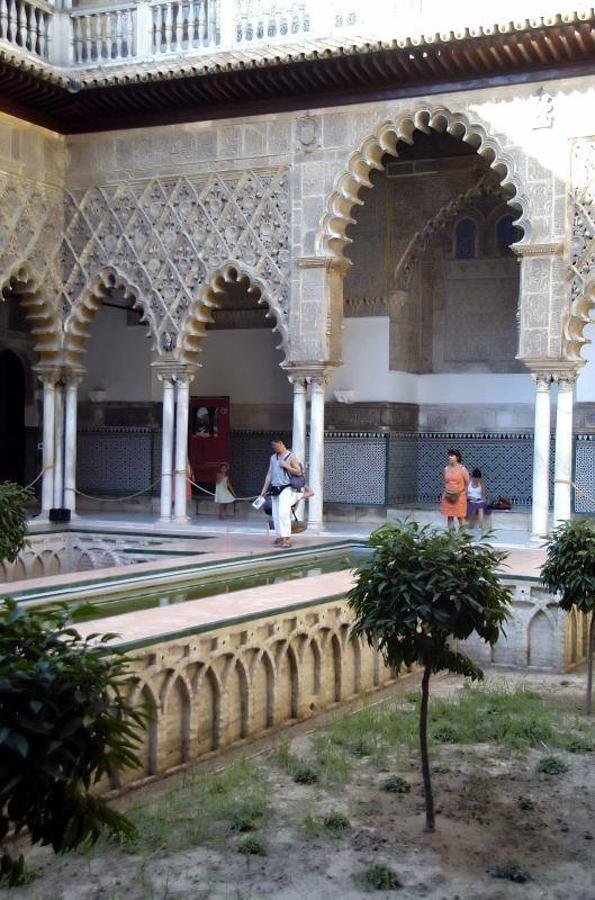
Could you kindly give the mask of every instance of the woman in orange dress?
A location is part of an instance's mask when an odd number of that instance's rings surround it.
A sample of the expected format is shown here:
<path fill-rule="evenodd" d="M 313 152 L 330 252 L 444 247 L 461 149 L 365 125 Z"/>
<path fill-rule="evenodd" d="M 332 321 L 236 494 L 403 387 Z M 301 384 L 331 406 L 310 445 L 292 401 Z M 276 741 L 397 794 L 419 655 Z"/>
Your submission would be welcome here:
<path fill-rule="evenodd" d="M 448 527 L 453 528 L 454 518 L 458 519 L 459 527 L 463 527 L 467 509 L 467 489 L 470 479 L 468 470 L 463 466 L 460 451 L 451 448 L 448 452 L 448 462 L 444 470 L 444 489 L 441 500 L 440 507 L 442 514 L 447 517 Z"/>

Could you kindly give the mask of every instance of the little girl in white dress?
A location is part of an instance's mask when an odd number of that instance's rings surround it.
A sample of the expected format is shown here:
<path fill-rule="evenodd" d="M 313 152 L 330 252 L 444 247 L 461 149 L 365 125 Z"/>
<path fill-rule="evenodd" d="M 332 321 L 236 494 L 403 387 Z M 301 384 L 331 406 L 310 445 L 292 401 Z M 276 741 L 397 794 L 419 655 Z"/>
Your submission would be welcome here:
<path fill-rule="evenodd" d="M 227 506 L 234 503 L 236 499 L 230 482 L 229 471 L 229 465 L 226 463 L 222 463 L 217 472 L 214 502 L 219 505 L 219 520 L 224 518 Z"/>

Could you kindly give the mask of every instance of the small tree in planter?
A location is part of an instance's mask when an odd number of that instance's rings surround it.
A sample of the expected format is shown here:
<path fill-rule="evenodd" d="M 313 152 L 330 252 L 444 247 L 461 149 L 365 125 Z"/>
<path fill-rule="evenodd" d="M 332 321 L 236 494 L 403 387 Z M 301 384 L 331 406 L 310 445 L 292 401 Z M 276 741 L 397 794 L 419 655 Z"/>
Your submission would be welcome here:
<path fill-rule="evenodd" d="M 587 659 L 587 684 L 584 705 L 584 713 L 590 716 L 592 707 L 593 655 L 595 647 L 595 530 L 589 521 L 571 520 L 558 527 L 552 534 L 546 544 L 548 557 L 541 573 L 542 582 L 551 592 L 560 594 L 559 605 L 564 611 L 571 611 L 573 607 L 586 614 L 591 613 Z"/>
<path fill-rule="evenodd" d="M 28 514 L 27 509 L 34 496 L 31 490 L 14 483 L 8 482 L 0 482 L 0 561 L 13 562 L 26 544 Z"/>
<path fill-rule="evenodd" d="M 122 691 L 126 680 L 127 660 L 104 647 L 111 635 L 102 636 L 99 647 L 94 644 L 96 635 L 83 639 L 69 624 L 66 609 L 25 611 L 12 600 L 6 600 L 0 624 L 0 842 L 3 846 L 0 861 L 0 877 L 15 885 L 23 879 L 24 857 L 12 858 L 6 846 L 7 835 L 27 829 L 32 843 L 49 844 L 57 852 L 68 850 L 87 842 L 95 842 L 103 828 L 114 834 L 130 835 L 134 830 L 129 821 L 93 792 L 93 787 L 107 772 L 140 766 L 135 754 L 143 716 L 130 707 Z"/>
<path fill-rule="evenodd" d="M 427 742 L 430 674 L 447 670 L 477 680 L 483 678 L 483 672 L 464 654 L 452 648 L 449 642 L 468 638 L 474 631 L 489 644 L 496 643 L 506 619 L 512 590 L 502 585 L 495 571 L 506 555 L 483 542 L 474 543 L 466 531 L 446 532 L 412 524 L 384 526 L 370 536 L 370 545 L 375 552 L 357 568 L 357 584 L 349 594 L 348 601 L 356 616 L 352 631 L 353 636 L 365 635 L 370 645 L 379 649 L 388 665 L 398 674 L 404 668 L 417 664 L 423 668 L 419 729 L 421 758 L 426 810 L 426 831 L 434 831 L 435 821 Z"/>

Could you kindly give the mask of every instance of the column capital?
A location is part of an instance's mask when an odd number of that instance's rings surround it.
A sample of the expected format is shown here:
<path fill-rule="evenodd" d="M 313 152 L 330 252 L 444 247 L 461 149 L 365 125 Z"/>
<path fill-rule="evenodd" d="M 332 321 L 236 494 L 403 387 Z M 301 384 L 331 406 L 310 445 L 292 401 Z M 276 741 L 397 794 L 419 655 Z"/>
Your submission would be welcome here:
<path fill-rule="evenodd" d="M 335 367 L 312 362 L 312 363 L 307 362 L 293 365 L 288 363 L 282 367 L 286 374 L 290 383 L 295 384 L 301 382 L 308 384 L 319 383 L 328 385 Z"/>
<path fill-rule="evenodd" d="M 302 269 L 323 268 L 329 271 L 338 272 L 342 277 L 353 264 L 345 257 L 323 256 L 315 256 L 311 257 L 300 257 L 295 260 L 297 268 Z"/>
<path fill-rule="evenodd" d="M 511 249 L 520 259 L 529 257 L 552 256 L 562 256 L 564 252 L 564 242 L 534 242 L 536 243 L 519 244 L 513 245 Z"/>
<path fill-rule="evenodd" d="M 62 368 L 58 366 L 44 364 L 40 364 L 33 367 L 33 370 L 41 382 L 46 386 L 53 388 L 62 376 Z"/>
<path fill-rule="evenodd" d="M 553 372 L 553 380 L 557 385 L 559 391 L 572 391 L 578 377 L 578 372 L 575 370 L 570 370 L 566 371 Z"/>
<path fill-rule="evenodd" d="M 199 366 L 186 364 L 174 361 L 169 362 L 159 361 L 151 363 L 151 367 L 160 381 L 180 382 L 186 378 L 192 380 Z"/>
<path fill-rule="evenodd" d="M 550 391 L 553 378 L 551 372 L 544 370 L 535 370 L 531 371 L 530 375 L 536 386 L 537 392 L 548 392 Z"/>
<path fill-rule="evenodd" d="M 62 370 L 62 380 L 66 387 L 73 386 L 78 387 L 82 382 L 87 371 L 82 367 L 77 367 L 75 368 L 66 368 Z"/>

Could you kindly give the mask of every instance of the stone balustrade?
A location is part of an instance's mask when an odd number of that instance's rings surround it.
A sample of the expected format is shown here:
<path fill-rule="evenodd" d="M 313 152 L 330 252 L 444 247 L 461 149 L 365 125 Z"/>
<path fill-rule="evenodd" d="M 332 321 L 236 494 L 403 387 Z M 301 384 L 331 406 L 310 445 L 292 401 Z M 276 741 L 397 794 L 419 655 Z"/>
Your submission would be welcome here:
<path fill-rule="evenodd" d="M 32 2 L 20 0 L 0 0 L 0 44 L 6 43 L 44 59 L 50 59 L 51 36 L 50 32 L 53 13 L 53 5 L 42 0 L 36 0 Z"/>
<path fill-rule="evenodd" d="M 88 68 L 136 61 L 150 64 L 171 57 L 221 52 L 257 50 L 259 57 L 271 47 L 321 44 L 336 47 L 342 42 L 348 44 L 411 38 L 452 32 L 462 36 L 466 28 L 474 34 L 484 22 L 479 11 L 446 7 L 439 0 L 377 0 L 318 3 L 314 0 L 140 0 L 58 8 L 44 0 L 0 0 L 0 49 L 7 44 L 14 50 L 46 60 L 61 68 Z M 521 3 L 503 0 L 499 12 L 499 21 L 519 21 L 557 14 L 557 5 L 549 0 L 525 0 Z"/>
<path fill-rule="evenodd" d="M 85 7 L 71 12 L 72 39 L 72 62 L 77 65 L 92 65 L 104 62 L 128 60 L 136 56 L 137 40 L 136 36 L 137 26 L 136 6 L 132 4 L 116 9 L 112 7 L 90 8 Z"/>

